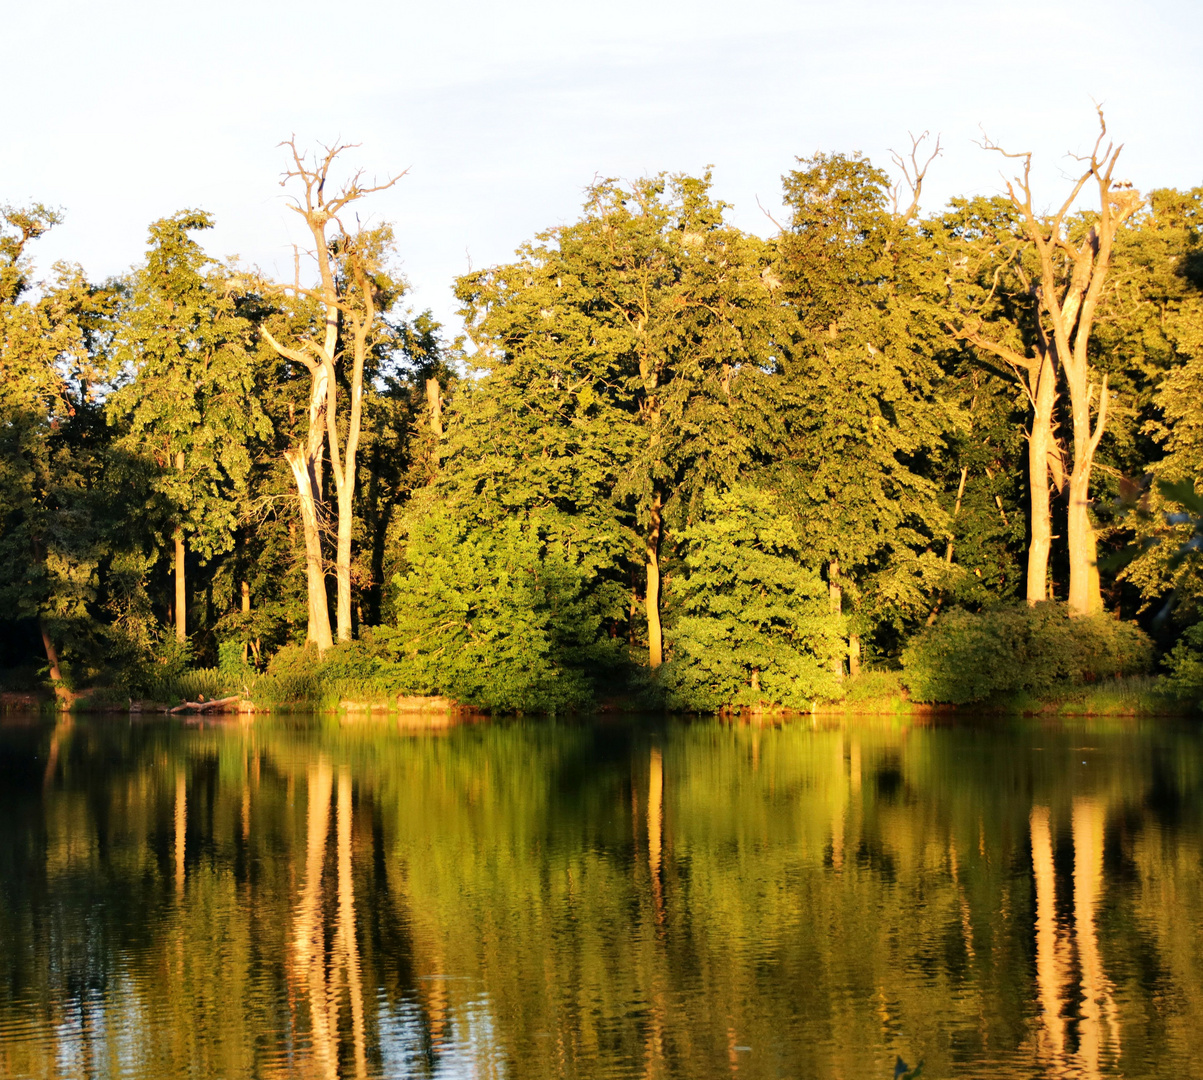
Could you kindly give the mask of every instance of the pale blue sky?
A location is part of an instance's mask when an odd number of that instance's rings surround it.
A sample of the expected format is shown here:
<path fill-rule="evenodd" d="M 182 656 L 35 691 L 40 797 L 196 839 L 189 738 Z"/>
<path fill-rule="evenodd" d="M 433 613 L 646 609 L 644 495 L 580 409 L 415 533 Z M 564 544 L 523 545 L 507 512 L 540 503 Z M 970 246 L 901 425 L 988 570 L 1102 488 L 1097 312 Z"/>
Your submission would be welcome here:
<path fill-rule="evenodd" d="M 0 202 L 44 201 L 66 209 L 66 222 L 36 248 L 42 272 L 58 257 L 81 262 L 95 278 L 121 272 L 141 257 L 149 221 L 187 206 L 211 210 L 219 220 L 206 245 L 214 255 L 236 254 L 272 273 L 291 274 L 291 241 L 300 238 L 277 183 L 286 156 L 275 145 L 293 132 L 304 146 L 337 139 L 363 143 L 352 159 L 372 173 L 411 169 L 395 190 L 374 200 L 375 215 L 395 222 L 414 304 L 452 318 L 451 280 L 467 268 L 503 261 L 538 229 L 574 219 L 591 178 L 714 168 L 715 192 L 735 205 L 735 223 L 766 234 L 773 229 L 755 205 L 778 206 L 781 175 L 799 154 L 859 150 L 888 166 L 888 148 L 908 146 L 907 130 L 941 132 L 946 153 L 932 168 L 927 208 L 937 208 L 949 194 L 998 191 L 1000 160 L 975 146 L 980 126 L 1007 147 L 1036 151 L 1038 191 L 1051 203 L 1064 188 L 1065 150 L 1087 149 L 1095 132 L 1092 98 L 1105 104 L 1110 129 L 1126 146 L 1119 174 L 1141 187 L 1203 184 L 1203 3 L 1046 0 L 994 4 L 857 0 L 841 5 L 769 0 L 611 0 L 605 3 L 319 3 L 213 0 L 207 4 L 46 1 L 4 14 L 7 109 L 0 163 Z"/>

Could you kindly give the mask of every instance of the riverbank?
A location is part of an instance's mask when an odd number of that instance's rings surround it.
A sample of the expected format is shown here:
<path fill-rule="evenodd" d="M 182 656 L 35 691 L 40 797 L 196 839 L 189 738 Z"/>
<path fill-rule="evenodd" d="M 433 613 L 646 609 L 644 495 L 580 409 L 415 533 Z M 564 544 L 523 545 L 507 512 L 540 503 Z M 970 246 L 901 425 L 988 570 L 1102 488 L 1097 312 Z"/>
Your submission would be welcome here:
<path fill-rule="evenodd" d="M 22 711 L 177 715 L 181 717 L 247 715 L 270 711 L 290 711 L 356 715 L 447 716 L 480 712 L 471 706 L 443 696 L 397 692 L 394 688 L 361 680 L 321 680 L 316 674 L 299 682 L 263 673 L 240 686 L 213 668 L 183 673 L 169 692 L 153 697 L 133 697 L 115 688 L 98 687 L 57 694 L 49 687 L 28 691 L 0 691 L 0 713 Z M 1185 717 L 1199 714 L 1200 702 L 1175 695 L 1171 681 L 1159 676 L 1134 676 L 1067 685 L 1045 695 L 1015 694 L 967 704 L 913 701 L 897 672 L 875 670 L 845 680 L 842 700 L 814 702 L 809 709 L 790 709 L 767 702 L 721 709 L 716 715 L 729 720 L 785 722 L 808 717 L 899 716 L 913 719 L 970 715 L 1073 717 Z M 642 694 L 606 697 L 591 708 L 573 710 L 576 715 L 659 712 Z"/>

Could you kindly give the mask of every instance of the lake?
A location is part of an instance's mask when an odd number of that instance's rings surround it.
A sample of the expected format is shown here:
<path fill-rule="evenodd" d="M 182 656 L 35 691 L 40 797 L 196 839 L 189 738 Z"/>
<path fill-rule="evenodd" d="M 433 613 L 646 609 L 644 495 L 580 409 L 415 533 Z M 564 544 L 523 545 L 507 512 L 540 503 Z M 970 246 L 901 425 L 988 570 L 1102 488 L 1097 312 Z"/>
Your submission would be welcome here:
<path fill-rule="evenodd" d="M 416 731 L 392 720 L 259 715 L 252 720 L 190 723 L 153 717 L 4 718 L 0 725 L 0 1075 L 9 1078 L 707 1077 L 892 1079 L 898 1059 L 934 1077 L 1183 1077 L 1197 1074 L 1203 1047 L 1203 740 L 1196 725 L 1170 722 L 922 724 L 892 719 L 762 726 L 627 717 L 610 722 L 507 720 Z"/>

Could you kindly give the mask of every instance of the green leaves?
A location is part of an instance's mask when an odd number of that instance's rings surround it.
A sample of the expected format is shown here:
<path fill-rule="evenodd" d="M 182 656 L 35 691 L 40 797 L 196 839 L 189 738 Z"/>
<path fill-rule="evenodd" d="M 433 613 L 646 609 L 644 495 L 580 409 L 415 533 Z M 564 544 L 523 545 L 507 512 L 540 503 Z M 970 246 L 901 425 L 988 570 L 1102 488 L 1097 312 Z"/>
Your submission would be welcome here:
<path fill-rule="evenodd" d="M 590 566 L 566 530 L 536 516 L 508 515 L 495 522 L 436 508 L 416 521 L 405 548 L 407 569 L 393 578 L 395 621 L 384 637 L 420 692 L 444 694 L 464 703 L 487 709 L 551 712 L 586 701 L 591 696 L 587 671 L 597 672 L 611 662 L 614 646 L 600 634 L 602 615 Z"/>
<path fill-rule="evenodd" d="M 117 340 L 117 356 L 124 369 L 124 383 L 108 402 L 110 420 L 124 431 L 120 443 L 131 455 L 144 457 L 155 473 L 151 488 L 160 500 L 164 531 L 179 523 L 191 537 L 191 545 L 207 558 L 231 548 L 238 515 L 238 495 L 245 487 L 251 467 L 253 442 L 269 437 L 271 426 L 260 404 L 255 384 L 256 365 L 251 353 L 254 325 L 238 312 L 236 300 L 226 285 L 228 275 L 203 252 L 191 233 L 213 227 L 211 215 L 189 209 L 152 224 L 146 264 L 134 273 Z M 177 455 L 183 453 L 183 469 L 177 468 Z"/>
<path fill-rule="evenodd" d="M 801 544 L 789 519 L 780 513 L 769 493 L 743 483 L 726 492 L 707 492 L 701 519 L 678 536 L 685 549 L 685 581 L 671 586 L 679 592 L 680 615 L 673 626 L 671 658 L 661 674 L 671 705 L 692 710 L 712 711 L 731 705 L 755 705 L 765 702 L 803 709 L 814 699 L 838 697 L 838 687 L 830 672 L 831 659 L 840 653 L 843 619 L 828 613 L 826 590 L 817 573 L 801 564 Z"/>
<path fill-rule="evenodd" d="M 1023 692 L 1039 695 L 1048 694 L 1059 688 L 1112 676 L 1140 674 L 1148 670 L 1152 659 L 1151 641 L 1135 624 L 1122 622 L 1105 615 L 1071 618 L 1064 606 L 1049 602 L 1031 606 L 1024 604 L 1002 605 L 979 612 L 951 611 L 914 637 L 903 652 L 904 681 L 917 701 L 965 704 Z"/>

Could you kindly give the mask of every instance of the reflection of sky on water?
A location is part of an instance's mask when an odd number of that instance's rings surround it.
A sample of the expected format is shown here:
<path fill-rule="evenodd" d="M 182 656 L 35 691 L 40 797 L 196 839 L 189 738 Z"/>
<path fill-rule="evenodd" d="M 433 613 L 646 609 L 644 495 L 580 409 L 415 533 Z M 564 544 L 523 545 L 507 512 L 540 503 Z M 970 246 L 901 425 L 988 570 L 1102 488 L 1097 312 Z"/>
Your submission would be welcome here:
<path fill-rule="evenodd" d="M 499 1051 L 487 998 L 481 997 L 467 1008 L 462 1024 L 454 1017 L 448 1021 L 446 1034 L 434 1055 L 426 1050 L 427 1035 L 419 1007 L 407 1003 L 393 1009 L 385 1000 L 378 1003 L 378 1021 L 380 1036 L 380 1073 L 387 1077 L 403 1077 L 420 1075 L 429 1070 L 428 1075 L 449 1080 L 465 1080 L 487 1076 L 500 1078 L 507 1075 L 503 1056 Z"/>

